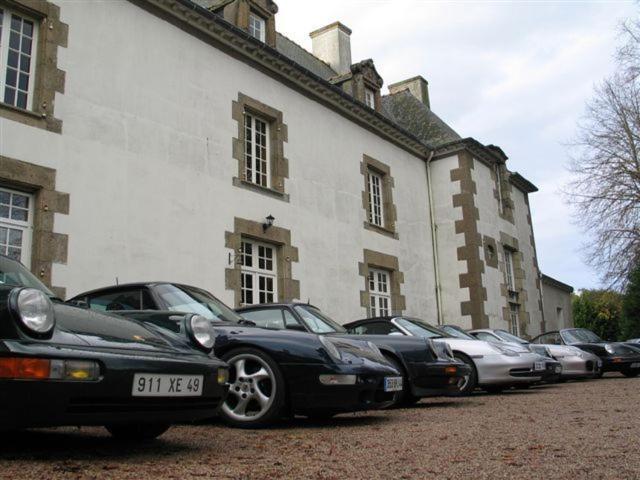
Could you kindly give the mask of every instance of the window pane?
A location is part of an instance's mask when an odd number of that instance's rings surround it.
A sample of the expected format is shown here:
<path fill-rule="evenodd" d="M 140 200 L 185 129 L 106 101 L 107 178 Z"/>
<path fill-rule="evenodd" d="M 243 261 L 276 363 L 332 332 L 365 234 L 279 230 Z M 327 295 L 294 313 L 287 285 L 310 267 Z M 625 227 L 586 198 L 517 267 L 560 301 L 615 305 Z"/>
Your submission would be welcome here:
<path fill-rule="evenodd" d="M 19 91 L 17 94 L 15 106 L 25 109 L 27 108 L 27 94 L 24 92 Z"/>
<path fill-rule="evenodd" d="M 20 17 L 16 15 L 12 15 L 11 24 L 11 29 L 20 32 L 21 28 L 21 19 Z"/>
<path fill-rule="evenodd" d="M 15 68 L 19 67 L 18 66 L 18 58 L 19 56 L 17 51 L 13 50 L 9 50 L 8 56 L 7 58 L 8 66 Z"/>
<path fill-rule="evenodd" d="M 15 90 L 11 88 L 7 87 L 5 90 L 4 102 L 8 104 L 9 104 L 13 105 L 15 101 Z"/>
<path fill-rule="evenodd" d="M 23 233 L 21 230 L 13 229 L 9 229 L 8 244 L 8 245 L 16 247 L 22 247 L 22 241 Z"/>
<path fill-rule="evenodd" d="M 33 37 L 33 22 L 28 21 L 24 21 L 23 28 L 23 34 L 29 37 Z"/>
<path fill-rule="evenodd" d="M 17 82 L 17 71 L 11 68 L 7 69 L 6 81 L 7 85 L 9 85 L 15 87 Z"/>
<path fill-rule="evenodd" d="M 11 218 L 12 220 L 21 221 L 27 221 L 28 219 L 28 211 L 23 209 L 17 209 L 15 208 L 11 210 Z"/>
<path fill-rule="evenodd" d="M 7 256 L 17 261 L 21 261 L 21 249 L 19 248 L 13 247 L 9 247 L 7 250 Z"/>
<path fill-rule="evenodd" d="M 4 227 L 0 227 L 0 244 L 5 245 L 6 247 L 8 235 L 8 229 Z"/>
<path fill-rule="evenodd" d="M 9 192 L 4 191 L 0 191 L 0 204 L 9 205 L 11 196 Z"/>
<path fill-rule="evenodd" d="M 4 205 L 0 205 L 0 218 L 9 218 L 9 207 Z"/>
<path fill-rule="evenodd" d="M 27 196 L 13 193 L 15 194 L 12 194 L 12 199 L 11 204 L 14 206 L 24 208 L 28 208 L 29 200 Z"/>
<path fill-rule="evenodd" d="M 10 48 L 15 50 L 19 50 L 20 46 L 20 36 L 17 32 L 12 30 L 10 34 L 9 46 Z M 15 18 L 14 16 L 14 20 L 15 22 Z"/>
<path fill-rule="evenodd" d="M 20 69 L 24 72 L 30 72 L 31 60 L 30 56 L 25 55 L 21 55 L 20 60 Z M 17 53 L 16 56 L 17 58 Z"/>

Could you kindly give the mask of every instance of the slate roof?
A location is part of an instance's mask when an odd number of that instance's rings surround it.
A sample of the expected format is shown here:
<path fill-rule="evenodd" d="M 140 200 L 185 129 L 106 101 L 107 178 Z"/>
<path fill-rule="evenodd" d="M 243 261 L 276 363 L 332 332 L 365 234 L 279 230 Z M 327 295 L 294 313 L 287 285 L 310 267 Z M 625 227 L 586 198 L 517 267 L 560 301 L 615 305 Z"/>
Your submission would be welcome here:
<path fill-rule="evenodd" d="M 321 60 L 287 37 L 278 32 L 276 34 L 276 47 L 277 51 L 321 78 L 327 80 L 338 75 L 329 65 Z"/>
<path fill-rule="evenodd" d="M 444 144 L 460 140 L 461 136 L 449 126 L 429 108 L 407 90 L 388 95 L 382 97 L 382 113 L 391 120 L 420 139 L 424 143 L 433 147 L 437 147 Z"/>

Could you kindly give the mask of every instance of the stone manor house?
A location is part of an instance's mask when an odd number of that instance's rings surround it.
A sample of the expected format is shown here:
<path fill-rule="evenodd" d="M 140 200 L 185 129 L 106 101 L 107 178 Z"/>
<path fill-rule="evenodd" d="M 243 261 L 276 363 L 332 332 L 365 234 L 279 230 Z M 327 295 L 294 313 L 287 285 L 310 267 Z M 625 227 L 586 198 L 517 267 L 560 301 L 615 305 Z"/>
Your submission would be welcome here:
<path fill-rule="evenodd" d="M 295 299 L 312 302 L 342 322 L 395 312 L 467 328 L 495 327 L 530 336 L 571 323 L 568 286 L 540 274 L 528 198 L 537 188 L 521 174 L 510 170 L 505 151 L 458 134 L 431 110 L 427 80 L 419 76 L 389 85 L 387 92 L 372 60 L 352 60 L 349 28 L 338 22 L 311 32 L 312 54 L 283 35 L 276 29 L 278 8 L 272 0 L 0 0 L 0 253 L 19 259 L 62 297 L 119 282 L 167 280 L 204 287 L 232 305 Z"/>

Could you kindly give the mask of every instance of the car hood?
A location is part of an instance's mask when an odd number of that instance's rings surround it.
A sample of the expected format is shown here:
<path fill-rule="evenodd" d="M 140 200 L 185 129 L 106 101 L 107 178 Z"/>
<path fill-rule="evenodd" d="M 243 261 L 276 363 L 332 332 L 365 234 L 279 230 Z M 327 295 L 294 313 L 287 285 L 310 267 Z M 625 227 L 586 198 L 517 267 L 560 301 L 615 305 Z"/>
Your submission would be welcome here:
<path fill-rule="evenodd" d="M 494 355 L 501 353 L 490 346 L 488 342 L 481 340 L 472 340 L 456 338 L 443 338 L 442 340 L 449 344 L 453 350 L 459 351 L 468 355 Z"/>
<path fill-rule="evenodd" d="M 116 315 L 102 313 L 83 308 L 61 303 L 54 303 L 54 309 L 56 321 L 56 328 L 51 342 L 77 346 L 90 346 L 96 348 L 123 350 L 138 350 L 153 352 L 193 354 L 197 351 L 182 344 L 174 342 L 168 337 L 150 329 L 140 322 Z"/>

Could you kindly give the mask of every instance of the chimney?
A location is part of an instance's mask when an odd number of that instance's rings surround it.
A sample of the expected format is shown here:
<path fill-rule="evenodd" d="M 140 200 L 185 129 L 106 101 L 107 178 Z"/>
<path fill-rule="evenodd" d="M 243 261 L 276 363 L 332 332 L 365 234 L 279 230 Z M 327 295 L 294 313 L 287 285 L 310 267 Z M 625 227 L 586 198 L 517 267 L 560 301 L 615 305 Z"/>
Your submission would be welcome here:
<path fill-rule="evenodd" d="M 428 82 L 421 76 L 417 76 L 388 86 L 390 94 L 395 94 L 405 90 L 407 90 L 422 103 L 427 107 L 430 108 L 430 104 L 428 86 Z"/>
<path fill-rule="evenodd" d="M 336 22 L 314 31 L 309 34 L 312 39 L 313 54 L 328 64 L 340 75 L 349 73 L 352 62 L 351 53 L 350 36 L 352 31 L 340 22 Z"/>

